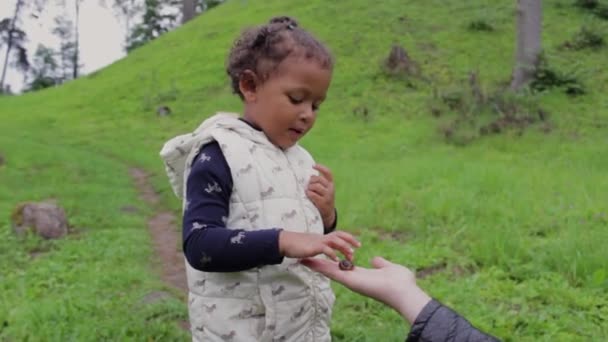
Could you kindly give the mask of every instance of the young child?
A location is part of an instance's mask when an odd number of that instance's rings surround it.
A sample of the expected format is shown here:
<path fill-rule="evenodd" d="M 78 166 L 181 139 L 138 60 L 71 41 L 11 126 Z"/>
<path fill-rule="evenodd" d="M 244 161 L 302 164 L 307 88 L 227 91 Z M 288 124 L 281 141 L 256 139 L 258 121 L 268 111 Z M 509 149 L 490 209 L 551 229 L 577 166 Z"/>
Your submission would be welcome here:
<path fill-rule="evenodd" d="M 328 278 L 301 265 L 298 259 L 323 254 L 336 261 L 336 249 L 352 261 L 354 248 L 359 247 L 359 243 L 350 233 L 335 231 L 337 215 L 334 205 L 334 186 L 331 173 L 326 167 L 316 164 L 310 154 L 297 143 L 313 126 L 319 106 L 325 98 L 332 74 L 333 60 L 326 47 L 288 17 L 276 17 L 265 25 L 244 31 L 230 51 L 227 67 L 233 90 L 243 100 L 243 114 L 219 113 L 206 120 L 192 133 L 178 136 L 168 141 L 161 152 L 173 190 L 183 202 L 183 247 L 185 255 L 189 290 L 189 311 L 193 340 L 218 341 L 331 341 L 329 327 L 335 298 Z"/>

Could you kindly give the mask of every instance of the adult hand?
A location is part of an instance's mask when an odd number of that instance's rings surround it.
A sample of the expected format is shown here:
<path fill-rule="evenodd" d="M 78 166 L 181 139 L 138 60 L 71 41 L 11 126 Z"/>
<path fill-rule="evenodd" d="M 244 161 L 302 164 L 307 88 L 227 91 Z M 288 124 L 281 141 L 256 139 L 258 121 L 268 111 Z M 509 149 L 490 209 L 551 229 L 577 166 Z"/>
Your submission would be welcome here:
<path fill-rule="evenodd" d="M 319 259 L 305 259 L 301 261 L 302 264 L 342 284 L 353 291 L 381 302 L 391 307 L 400 313 L 407 320 L 412 323 L 423 308 L 432 299 L 417 286 L 414 273 L 406 267 L 391 262 L 381 257 L 375 257 L 372 261 L 372 269 L 356 266 L 351 270 L 341 270 L 336 262 Z"/>

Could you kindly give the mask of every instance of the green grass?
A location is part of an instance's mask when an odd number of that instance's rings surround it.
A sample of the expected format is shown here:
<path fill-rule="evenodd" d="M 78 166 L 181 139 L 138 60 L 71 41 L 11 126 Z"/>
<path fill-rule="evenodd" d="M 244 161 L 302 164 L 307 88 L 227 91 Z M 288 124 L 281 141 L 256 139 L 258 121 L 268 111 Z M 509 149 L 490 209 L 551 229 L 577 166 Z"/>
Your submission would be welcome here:
<path fill-rule="evenodd" d="M 432 86 L 420 82 L 415 89 L 382 74 L 381 65 L 393 42 L 401 43 L 438 87 L 450 87 L 478 69 L 484 88 L 508 79 L 513 62 L 514 34 L 513 1 L 447 1 L 407 2 L 391 0 L 375 6 L 365 1 L 232 1 L 152 43 L 102 71 L 63 86 L 37 93 L 0 99 L 0 152 L 7 161 L 0 171 L 0 247 L 0 340 L 184 340 L 189 337 L 175 323 L 187 317 L 184 299 L 177 295 L 155 304 L 141 304 L 146 294 L 165 289 L 158 276 L 145 221 L 153 211 L 140 201 L 127 172 L 130 165 L 147 169 L 166 206 L 179 213 L 179 206 L 168 185 L 158 153 L 165 140 L 194 128 L 205 118 L 219 110 L 240 111 L 239 99 L 230 93 L 223 66 L 229 46 L 243 25 L 265 22 L 270 16 L 288 13 L 327 42 L 338 58 L 328 101 L 323 105 L 316 127 L 302 142 L 318 160 L 334 170 L 341 229 L 357 233 L 365 245 L 357 254 L 358 263 L 365 264 L 376 254 L 417 269 L 446 264 L 443 270 L 419 281 L 432 295 L 465 315 L 472 323 L 508 341 L 548 341 L 603 340 L 608 337 L 608 251 L 603 247 L 608 239 L 608 140 L 604 131 L 608 125 L 608 72 L 603 69 L 605 52 L 560 51 L 557 47 L 579 30 L 588 16 L 565 1 L 545 1 L 543 44 L 552 65 L 567 71 L 576 70 L 590 93 L 574 99 L 557 90 L 541 95 L 542 106 L 550 112 L 555 129 L 548 135 L 533 126 L 520 135 L 508 133 L 484 138 L 462 148 L 444 143 L 427 108 Z M 408 328 L 395 313 L 336 285 L 337 297 L 332 329 L 336 341 L 402 341 Z M 61 241 L 19 240 L 12 234 L 8 217 L 17 202 L 51 198 L 65 207 L 76 233 Z M 496 29 L 492 32 L 469 32 L 468 24 L 483 17 Z M 160 104 L 171 106 L 173 116 L 159 119 L 153 111 Z M 369 117 L 366 121 L 353 114 L 356 107 L 368 107 Z M 140 213 L 126 214 L 119 209 L 128 204 L 142 208 Z M 47 251 L 33 258 L 30 251 Z"/>

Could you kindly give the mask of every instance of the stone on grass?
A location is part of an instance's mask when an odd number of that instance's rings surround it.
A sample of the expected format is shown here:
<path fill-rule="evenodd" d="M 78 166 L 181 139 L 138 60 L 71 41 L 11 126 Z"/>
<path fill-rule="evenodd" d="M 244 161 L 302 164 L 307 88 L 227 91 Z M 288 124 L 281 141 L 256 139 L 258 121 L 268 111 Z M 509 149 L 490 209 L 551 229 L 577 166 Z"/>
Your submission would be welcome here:
<path fill-rule="evenodd" d="M 68 232 L 68 221 L 66 217 L 65 212 L 62 208 L 54 204 L 45 202 L 26 202 L 18 205 L 14 210 L 11 216 L 12 226 L 16 234 L 20 236 L 24 235 L 29 231 L 34 233 L 45 239 L 57 239 L 65 236 Z"/>
<path fill-rule="evenodd" d="M 172 112 L 170 108 L 170 107 L 164 105 L 162 106 L 157 107 L 157 114 L 162 117 L 163 116 L 167 116 L 171 114 Z"/>

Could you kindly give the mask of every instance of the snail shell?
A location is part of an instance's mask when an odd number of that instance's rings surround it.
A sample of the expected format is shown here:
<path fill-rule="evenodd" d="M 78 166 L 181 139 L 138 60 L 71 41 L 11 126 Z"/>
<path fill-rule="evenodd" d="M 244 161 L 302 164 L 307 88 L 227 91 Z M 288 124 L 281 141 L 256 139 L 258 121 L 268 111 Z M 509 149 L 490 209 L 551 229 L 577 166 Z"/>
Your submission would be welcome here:
<path fill-rule="evenodd" d="M 354 268 L 354 264 L 351 262 L 345 259 L 339 262 L 339 268 L 342 270 L 351 270 Z"/>

